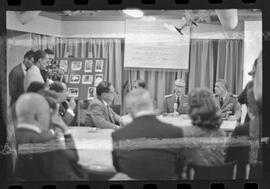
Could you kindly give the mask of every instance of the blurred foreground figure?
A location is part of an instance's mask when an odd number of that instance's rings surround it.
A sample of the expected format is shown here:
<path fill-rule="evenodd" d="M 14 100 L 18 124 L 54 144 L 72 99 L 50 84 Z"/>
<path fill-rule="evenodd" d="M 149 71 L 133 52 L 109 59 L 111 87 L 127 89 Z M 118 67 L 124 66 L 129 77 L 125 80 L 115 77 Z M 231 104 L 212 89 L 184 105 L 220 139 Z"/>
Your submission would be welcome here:
<path fill-rule="evenodd" d="M 88 176 L 87 172 L 77 164 L 78 158 L 72 158 L 67 155 L 67 150 L 75 150 L 72 137 L 68 132 L 64 132 L 65 144 L 60 143 L 57 139 L 48 138 L 44 137 L 43 133 L 48 133 L 51 124 L 52 112 L 50 111 L 50 107 L 46 99 L 38 94 L 28 93 L 21 96 L 16 103 L 17 124 L 16 133 L 16 138 L 18 145 L 18 158 L 16 163 L 15 178 L 19 180 L 30 181 L 40 181 L 73 180 L 87 180 Z M 67 149 L 72 148 L 74 149 Z"/>

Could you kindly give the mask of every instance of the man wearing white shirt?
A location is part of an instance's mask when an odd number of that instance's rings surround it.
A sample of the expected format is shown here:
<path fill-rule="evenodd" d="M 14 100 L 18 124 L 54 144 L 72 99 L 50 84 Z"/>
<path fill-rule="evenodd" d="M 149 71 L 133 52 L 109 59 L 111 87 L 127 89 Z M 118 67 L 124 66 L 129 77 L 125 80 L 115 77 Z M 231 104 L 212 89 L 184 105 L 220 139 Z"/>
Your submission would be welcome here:
<path fill-rule="evenodd" d="M 27 72 L 25 76 L 24 82 L 24 86 L 25 92 L 29 86 L 31 82 L 36 81 L 43 83 L 47 83 L 45 82 L 41 74 L 41 70 L 45 70 L 49 63 L 49 56 L 43 51 L 39 50 L 35 52 L 34 60 L 34 64 L 33 65 Z"/>
<path fill-rule="evenodd" d="M 24 59 L 23 62 L 14 67 L 11 71 L 9 75 L 9 93 L 11 98 L 10 105 L 11 105 L 16 101 L 19 96 L 25 92 L 24 87 L 24 80 L 26 73 L 26 72 L 32 65 L 34 61 L 34 51 L 30 50 L 24 55 Z"/>

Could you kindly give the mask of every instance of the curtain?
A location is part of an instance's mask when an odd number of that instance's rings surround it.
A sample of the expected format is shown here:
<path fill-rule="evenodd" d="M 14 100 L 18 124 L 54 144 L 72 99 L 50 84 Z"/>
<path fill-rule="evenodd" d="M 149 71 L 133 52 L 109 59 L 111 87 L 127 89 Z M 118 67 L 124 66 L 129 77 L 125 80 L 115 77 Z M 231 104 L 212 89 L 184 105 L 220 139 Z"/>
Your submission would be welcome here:
<path fill-rule="evenodd" d="M 105 58 L 107 67 L 106 66 L 105 71 L 104 80 L 108 81 L 112 83 L 116 91 L 116 95 L 114 103 L 117 104 L 121 104 L 122 98 L 122 68 L 123 70 L 122 61 L 122 39 L 103 39 L 81 38 L 56 38 L 56 57 L 67 57 L 72 56 L 76 58 Z"/>
<path fill-rule="evenodd" d="M 124 74 L 129 78 L 124 78 L 128 84 L 129 91 L 131 90 L 135 80 L 139 79 L 144 80 L 145 80 L 146 84 L 146 87 L 149 91 L 154 101 L 155 108 L 157 108 L 161 111 L 163 111 L 163 104 L 164 96 L 173 93 L 174 82 L 177 78 L 181 78 L 187 82 L 188 74 L 188 70 L 179 70 L 176 72 L 171 72 L 162 70 L 158 70 L 142 69 L 136 68 L 138 69 L 132 69 L 125 71 L 128 73 Z"/>
<path fill-rule="evenodd" d="M 203 87 L 213 91 L 215 82 L 218 79 L 224 79 L 228 84 L 228 91 L 234 94 L 238 94 L 242 91 L 243 75 L 243 40 L 222 39 L 218 40 L 214 39 L 195 39 L 191 40 L 190 55 L 189 81 L 189 91 L 196 87 Z"/>
<path fill-rule="evenodd" d="M 229 91 L 234 94 L 238 94 L 240 93 L 242 89 L 243 77 L 243 41 L 241 40 L 218 40 L 217 65 L 216 73 L 217 77 L 217 79 L 225 79 L 227 82 Z"/>
<path fill-rule="evenodd" d="M 211 91 L 213 90 L 214 82 L 214 69 L 213 48 L 213 40 L 191 40 L 190 45 L 191 43 L 190 52 L 190 66 L 189 71 L 190 69 L 189 78 L 189 91 L 197 87 L 201 87 L 210 89 Z"/>
<path fill-rule="evenodd" d="M 56 39 L 55 37 L 51 36 L 37 34 L 31 33 L 31 49 L 35 51 L 38 50 L 43 50 L 47 49 L 47 48 L 52 50 L 55 51 Z"/>

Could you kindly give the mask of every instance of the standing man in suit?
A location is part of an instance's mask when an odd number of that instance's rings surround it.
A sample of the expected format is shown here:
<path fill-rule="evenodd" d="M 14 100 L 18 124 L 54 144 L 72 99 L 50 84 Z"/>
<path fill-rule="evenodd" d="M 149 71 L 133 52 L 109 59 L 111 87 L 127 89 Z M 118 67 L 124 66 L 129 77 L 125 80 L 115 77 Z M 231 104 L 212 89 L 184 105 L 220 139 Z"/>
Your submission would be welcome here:
<path fill-rule="evenodd" d="M 104 81 L 100 82 L 96 88 L 96 93 L 97 97 L 89 104 L 87 112 L 86 124 L 84 125 L 87 125 L 91 127 L 96 126 L 94 127 L 105 129 L 118 129 L 119 127 L 118 125 L 120 124 L 121 120 L 120 116 L 115 113 L 110 106 L 112 103 L 114 99 L 114 93 L 115 93 L 113 85 L 109 82 Z"/>
<path fill-rule="evenodd" d="M 237 97 L 233 96 L 232 94 L 228 92 L 228 86 L 225 80 L 221 79 L 220 79 L 216 81 L 214 91 L 215 89 L 215 100 L 218 107 L 219 107 L 223 118 L 227 118 L 231 120 L 240 120 L 241 116 L 241 106 L 238 101 Z"/>
<path fill-rule="evenodd" d="M 137 141 L 134 139 L 145 139 L 147 143 L 151 139 L 159 139 L 179 138 L 183 136 L 182 129 L 166 123 L 161 122 L 155 115 L 150 93 L 144 89 L 134 89 L 126 97 L 125 102 L 126 106 L 130 109 L 130 113 L 134 121 L 124 127 L 112 133 L 113 147 L 113 163 L 117 171 L 124 173 L 135 179 L 171 179 L 178 174 L 177 171 L 181 172 L 181 166 L 176 168 L 175 166 L 177 153 L 167 146 L 166 148 L 157 148 L 153 151 L 148 146 L 149 151 L 145 151 L 143 152 L 139 150 L 137 153 L 132 150 L 126 149 L 128 150 L 122 149 L 120 144 L 122 140 Z M 139 149 L 144 146 L 138 145 Z M 153 152 L 156 154 L 154 155 L 149 152 Z"/>
<path fill-rule="evenodd" d="M 164 105 L 164 113 L 171 113 L 184 114 L 188 114 L 188 97 L 189 96 L 185 95 L 185 81 L 181 79 L 176 79 L 175 82 L 174 93 L 169 95 L 167 95 L 165 96 Z"/>
<path fill-rule="evenodd" d="M 19 96 L 25 92 L 24 87 L 24 79 L 27 71 L 32 65 L 34 61 L 34 51 L 30 50 L 24 55 L 24 59 L 23 62 L 14 67 L 11 71 L 9 75 L 9 93 L 11 98 L 10 105 L 11 105 L 16 101 Z"/>
<path fill-rule="evenodd" d="M 31 82 L 36 81 L 43 83 L 47 83 L 46 82 L 43 78 L 41 72 L 41 70 L 45 70 L 47 67 L 49 63 L 49 56 L 43 51 L 39 50 L 35 52 L 34 60 L 34 64 L 33 65 L 27 72 L 25 76 L 24 82 L 24 86 L 25 92 L 29 86 Z"/>

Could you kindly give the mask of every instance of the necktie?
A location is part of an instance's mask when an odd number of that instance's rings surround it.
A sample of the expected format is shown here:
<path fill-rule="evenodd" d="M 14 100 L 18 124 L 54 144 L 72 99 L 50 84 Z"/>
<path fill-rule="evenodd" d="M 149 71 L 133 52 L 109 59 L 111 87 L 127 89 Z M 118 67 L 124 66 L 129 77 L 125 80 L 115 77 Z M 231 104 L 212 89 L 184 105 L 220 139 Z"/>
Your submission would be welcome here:
<path fill-rule="evenodd" d="M 224 106 L 223 105 L 223 98 L 220 98 L 220 107 Z"/>
<path fill-rule="evenodd" d="M 115 123 L 114 119 L 111 112 L 109 105 L 107 105 L 107 109 L 109 117 L 112 123 Z"/>
<path fill-rule="evenodd" d="M 178 95 L 177 100 L 177 105 L 179 109 L 180 103 L 180 97 Z"/>

